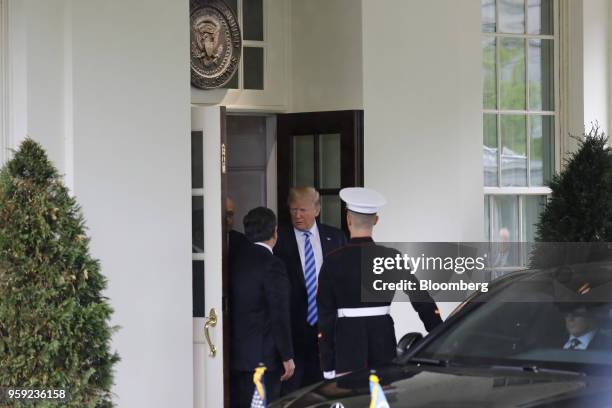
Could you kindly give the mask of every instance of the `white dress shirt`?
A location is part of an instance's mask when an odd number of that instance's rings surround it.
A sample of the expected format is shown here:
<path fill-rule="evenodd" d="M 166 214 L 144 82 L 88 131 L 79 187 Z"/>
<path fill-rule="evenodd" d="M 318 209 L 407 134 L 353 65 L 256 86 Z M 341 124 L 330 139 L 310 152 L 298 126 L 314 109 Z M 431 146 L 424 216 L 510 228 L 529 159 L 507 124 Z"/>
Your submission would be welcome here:
<path fill-rule="evenodd" d="M 310 240 L 313 249 L 315 260 L 317 281 L 319 274 L 323 261 L 323 256 L 321 242 L 318 229 L 316 222 L 315 222 L 309 231 L 311 233 Z M 304 231 L 294 228 L 294 231 L 296 239 L 300 257 L 303 273 L 305 273 L 305 261 L 304 246 L 305 242 Z"/>
<path fill-rule="evenodd" d="M 583 335 L 578 337 L 574 336 L 570 336 L 568 340 L 565 344 L 563 348 L 566 349 L 570 349 L 572 340 L 577 338 L 580 342 L 576 347 L 574 350 L 585 350 L 589 347 L 588 346 L 594 337 L 597 331 L 598 330 L 593 330 Z"/>
<path fill-rule="evenodd" d="M 266 248 L 271 252 L 269 253 L 273 253 L 273 248 L 268 245 L 262 242 L 257 242 L 254 244 L 259 245 Z"/>

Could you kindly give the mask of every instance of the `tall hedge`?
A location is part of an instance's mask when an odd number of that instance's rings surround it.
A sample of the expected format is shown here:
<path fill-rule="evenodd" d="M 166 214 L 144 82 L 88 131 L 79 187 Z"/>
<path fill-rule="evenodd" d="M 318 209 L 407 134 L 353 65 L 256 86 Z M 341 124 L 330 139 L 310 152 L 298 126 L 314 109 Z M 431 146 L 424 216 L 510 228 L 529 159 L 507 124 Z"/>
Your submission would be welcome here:
<path fill-rule="evenodd" d="M 61 403 L 41 402 L 35 406 L 90 407 L 111 407 L 111 388 L 113 381 L 113 366 L 119 359 L 118 355 L 110 351 L 111 336 L 115 329 L 109 325 L 112 310 L 102 292 L 106 286 L 106 280 L 100 271 L 99 262 L 90 256 L 84 218 L 79 207 L 64 185 L 60 176 L 39 144 L 27 138 L 0 172 L 0 386 L 45 389 L 67 389 L 68 400 Z"/>
<path fill-rule="evenodd" d="M 551 245 L 539 244 L 531 258 L 531 267 L 543 267 L 567 263 L 582 262 L 592 257 L 591 252 L 606 248 L 605 242 L 612 242 L 612 160 L 607 137 L 595 126 L 580 139 L 579 149 L 569 157 L 563 171 L 554 177 L 550 185 L 552 193 L 537 223 L 536 242 L 545 243 L 601 243 L 596 245 L 586 245 L 580 246 L 567 244 Z M 586 247 L 587 253 L 583 252 Z"/>

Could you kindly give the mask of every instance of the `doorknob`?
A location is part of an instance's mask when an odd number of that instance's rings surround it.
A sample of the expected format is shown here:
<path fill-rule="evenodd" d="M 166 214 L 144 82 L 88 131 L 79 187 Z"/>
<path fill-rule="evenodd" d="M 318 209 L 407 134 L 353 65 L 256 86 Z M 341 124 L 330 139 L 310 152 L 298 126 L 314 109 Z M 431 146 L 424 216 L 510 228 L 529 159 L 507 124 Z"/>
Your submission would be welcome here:
<path fill-rule="evenodd" d="M 208 355 L 215 358 L 217 350 L 215 346 L 212 342 L 210 337 L 209 330 L 210 327 L 216 327 L 217 323 L 217 316 L 214 308 L 211 308 L 209 315 L 206 319 L 204 327 L 204 333 L 210 350 Z"/>

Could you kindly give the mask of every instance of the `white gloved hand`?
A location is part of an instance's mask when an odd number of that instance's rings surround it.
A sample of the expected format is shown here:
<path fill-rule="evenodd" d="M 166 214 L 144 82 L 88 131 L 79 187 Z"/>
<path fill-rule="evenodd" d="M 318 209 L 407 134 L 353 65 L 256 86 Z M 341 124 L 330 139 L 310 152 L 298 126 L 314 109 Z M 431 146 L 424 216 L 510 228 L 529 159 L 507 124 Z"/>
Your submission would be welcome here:
<path fill-rule="evenodd" d="M 323 372 L 323 375 L 325 379 L 334 379 L 336 375 L 335 370 L 331 371 L 327 371 Z"/>

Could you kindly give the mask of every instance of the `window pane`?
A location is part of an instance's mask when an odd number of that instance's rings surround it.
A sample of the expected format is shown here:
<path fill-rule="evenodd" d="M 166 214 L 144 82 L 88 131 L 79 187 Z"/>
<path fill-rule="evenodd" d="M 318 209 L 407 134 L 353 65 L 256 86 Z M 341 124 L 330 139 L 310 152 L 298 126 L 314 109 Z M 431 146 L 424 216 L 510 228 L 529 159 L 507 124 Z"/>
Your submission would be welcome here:
<path fill-rule="evenodd" d="M 528 33 L 538 35 L 553 35 L 553 0 L 528 0 Z"/>
<path fill-rule="evenodd" d="M 486 109 L 496 109 L 497 104 L 496 99 L 497 94 L 496 89 L 496 54 L 495 37 L 487 37 L 482 39 L 483 59 L 483 106 Z"/>
<path fill-rule="evenodd" d="M 192 188 L 203 188 L 203 131 L 191 131 L 191 168 Z"/>
<path fill-rule="evenodd" d="M 523 222 L 523 233 L 522 242 L 534 242 L 536 231 L 536 225 L 539 221 L 540 214 L 543 209 L 546 202 L 546 196 L 522 196 Z"/>
<path fill-rule="evenodd" d="M 338 195 L 321 195 L 321 212 L 320 219 L 322 223 L 340 228 L 341 228 L 341 203 L 340 199 Z"/>
<path fill-rule="evenodd" d="M 493 197 L 493 235 L 490 241 L 502 243 L 503 244 L 494 246 L 494 251 L 492 263 L 493 267 L 504 267 L 520 265 L 520 256 L 517 245 L 511 245 L 508 243 L 519 242 L 519 225 L 518 196 L 508 195 L 498 195 Z"/>
<path fill-rule="evenodd" d="M 554 110 L 554 66 L 554 47 L 553 40 L 529 40 L 529 74 L 530 110 L 539 110 L 550 111 Z"/>
<path fill-rule="evenodd" d="M 527 186 L 527 156 L 526 117 L 522 115 L 501 115 L 501 139 L 502 143 L 501 160 L 501 186 Z"/>
<path fill-rule="evenodd" d="M 494 235 L 491 239 L 495 242 L 501 242 L 505 241 L 510 242 L 519 242 L 518 231 L 519 231 L 518 214 L 518 196 L 512 195 L 497 195 L 493 197 L 493 227 Z"/>
<path fill-rule="evenodd" d="M 264 40 L 263 31 L 263 7 L 262 0 L 243 0 L 243 35 L 245 40 L 262 41 Z"/>
<path fill-rule="evenodd" d="M 500 8 L 499 13 L 499 18 L 500 32 L 507 33 L 525 33 L 525 19 L 524 0 L 499 0 L 499 4 Z"/>
<path fill-rule="evenodd" d="M 204 225 L 203 202 L 203 196 L 193 196 L 192 199 L 192 253 L 204 253 Z"/>
<path fill-rule="evenodd" d="M 243 47 L 244 69 L 244 89 L 249 89 L 264 90 L 264 52 L 263 48 L 257 47 Z"/>
<path fill-rule="evenodd" d="M 484 179 L 484 186 L 498 186 L 498 155 L 497 126 L 497 115 L 493 114 L 483 114 L 483 157 Z"/>
<path fill-rule="evenodd" d="M 481 7 L 482 29 L 483 32 L 495 32 L 496 28 L 495 15 L 495 0 L 481 0 Z"/>
<path fill-rule="evenodd" d="M 311 135 L 306 135 L 302 136 L 293 136 L 293 186 L 314 186 L 314 137 Z"/>
<path fill-rule="evenodd" d="M 554 172 L 554 116 L 530 116 L 530 185 L 535 186 L 541 186 L 548 185 Z"/>
<path fill-rule="evenodd" d="M 320 188 L 341 188 L 341 172 L 340 149 L 340 134 L 321 134 L 319 137 L 319 152 L 320 174 Z"/>
<path fill-rule="evenodd" d="M 205 286 L 204 261 L 196 260 L 198 261 L 192 261 L 192 307 L 193 317 L 206 317 L 205 308 Z"/>
<path fill-rule="evenodd" d="M 524 110 L 526 105 L 525 102 L 525 43 L 523 39 L 509 38 L 500 38 L 501 47 L 500 52 L 500 85 L 501 109 L 507 109 Z"/>

